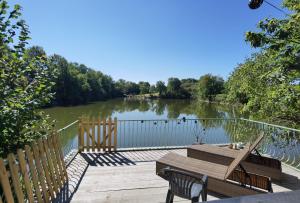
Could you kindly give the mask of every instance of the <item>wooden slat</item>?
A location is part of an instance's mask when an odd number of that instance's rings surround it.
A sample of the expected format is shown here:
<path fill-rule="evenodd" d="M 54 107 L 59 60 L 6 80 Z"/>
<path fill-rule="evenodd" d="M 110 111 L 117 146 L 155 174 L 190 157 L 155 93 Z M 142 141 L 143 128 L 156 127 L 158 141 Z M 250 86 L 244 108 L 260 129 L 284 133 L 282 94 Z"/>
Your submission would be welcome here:
<path fill-rule="evenodd" d="M 98 117 L 97 128 L 97 149 L 99 153 L 101 149 L 100 147 L 101 141 L 101 135 L 100 137 L 101 129 L 101 119 L 102 118 Z"/>
<path fill-rule="evenodd" d="M 27 194 L 27 198 L 30 203 L 33 203 L 34 201 L 33 191 L 32 188 L 31 183 L 29 178 L 27 169 L 26 168 L 26 162 L 24 153 L 22 149 L 20 149 L 16 151 L 18 152 L 17 153 L 20 166 L 21 173 L 23 177 L 26 191 Z"/>
<path fill-rule="evenodd" d="M 37 143 L 40 157 L 42 165 L 43 170 L 45 175 L 46 181 L 48 187 L 47 187 L 50 193 L 52 199 L 56 198 L 54 193 L 52 179 L 51 181 L 49 170 L 50 170 L 46 162 L 44 147 L 41 138 L 40 140 L 39 138 Z"/>
<path fill-rule="evenodd" d="M 81 149 L 79 150 L 83 151 L 84 149 L 85 142 L 84 137 L 84 127 L 81 121 L 80 126 L 80 130 L 81 128 L 80 135 L 81 139 L 80 137 L 81 143 Z"/>
<path fill-rule="evenodd" d="M 3 203 L 2 196 L 0 194 L 0 203 Z"/>
<path fill-rule="evenodd" d="M 230 197 L 240 196 L 247 195 L 253 195 L 262 193 L 266 193 L 265 192 L 258 190 L 246 187 L 241 186 L 240 184 L 228 182 L 229 181 L 222 181 L 212 178 L 211 179 L 209 176 L 208 181 L 207 189 L 210 191 Z"/>
<path fill-rule="evenodd" d="M 41 162 L 41 158 L 39 153 L 38 148 L 35 143 L 30 147 L 32 147 L 35 160 L 35 164 L 38 172 L 39 181 L 41 185 L 44 197 L 44 201 L 49 202 L 50 198 L 49 199 L 49 194 L 46 185 L 45 174 L 44 174 L 42 166 L 40 160 Z"/>
<path fill-rule="evenodd" d="M 177 153 L 168 153 L 157 161 L 156 164 L 156 172 L 159 173 L 162 168 L 169 166 L 172 168 L 190 172 L 191 173 L 199 175 L 206 175 L 210 177 L 224 181 L 224 177 L 227 171 L 228 167 L 223 165 L 205 161 L 191 158 L 176 154 Z"/>
<path fill-rule="evenodd" d="M 90 131 L 90 125 L 91 127 L 90 123 L 86 125 L 86 143 L 87 141 L 86 145 L 87 144 L 86 148 L 89 153 L 90 150 L 90 135 L 89 137 Z"/>
<path fill-rule="evenodd" d="M 109 117 L 108 124 L 108 150 L 111 151 L 112 137 L 112 121 L 111 117 Z"/>
<path fill-rule="evenodd" d="M 198 151 L 203 152 L 207 153 L 205 155 L 209 154 L 216 155 L 217 155 L 230 158 L 230 162 L 231 161 L 238 156 L 240 150 L 230 149 L 227 147 L 221 147 L 216 145 L 206 144 L 199 144 L 195 145 L 192 145 L 187 147 L 188 152 L 193 150 L 196 154 Z"/>
<path fill-rule="evenodd" d="M 0 158 L 0 181 L 2 188 L 6 201 L 7 202 L 9 203 L 14 202 L 14 201 L 10 185 L 7 171 L 6 170 L 5 165 L 3 159 Z"/>
<path fill-rule="evenodd" d="M 11 153 L 7 157 L 11 174 L 12 182 L 14 190 L 18 200 L 20 203 L 24 202 L 24 193 L 23 193 L 19 178 L 20 178 L 19 174 L 18 165 L 16 165 L 16 161 L 15 156 Z"/>
<path fill-rule="evenodd" d="M 43 144 L 48 165 L 50 170 L 50 175 L 54 189 L 55 193 L 58 194 L 59 190 L 58 182 L 56 173 L 55 174 L 54 164 L 50 153 L 50 149 L 46 140 L 48 139 L 43 139 Z"/>
<path fill-rule="evenodd" d="M 114 151 L 118 150 L 117 149 L 117 119 L 115 116 L 114 121 Z"/>
<path fill-rule="evenodd" d="M 229 149 L 227 146 L 225 147 L 218 146 L 206 144 L 199 145 L 192 145 L 187 148 L 187 153 L 188 157 L 204 160 L 225 165 L 229 165 L 239 154 L 240 150 L 233 149 Z M 281 162 L 275 159 L 259 156 L 254 154 L 250 154 L 245 160 L 241 162 L 241 164 L 247 172 L 258 174 L 271 177 L 274 180 L 280 180 L 282 175 Z M 251 146 L 250 149 L 251 152 Z"/>
<path fill-rule="evenodd" d="M 249 151 L 250 145 L 250 143 L 249 143 L 247 144 L 246 144 L 244 148 L 240 150 L 239 149 L 239 153 L 238 155 L 228 167 L 227 172 L 225 176 L 225 180 L 226 179 L 230 176 L 240 163 L 248 157 L 251 152 Z"/>
<path fill-rule="evenodd" d="M 81 127 L 82 123 L 81 118 L 79 118 L 78 127 L 78 151 L 81 152 L 81 142 L 82 144 L 81 137 Z"/>
<path fill-rule="evenodd" d="M 59 171 L 60 177 L 63 184 L 66 182 L 64 175 L 64 173 L 62 165 L 60 159 L 59 152 L 57 151 L 57 147 L 56 142 L 54 136 L 55 135 L 52 135 L 49 137 L 51 140 L 54 151 L 53 149 L 53 153 L 54 153 L 57 164 Z"/>
<path fill-rule="evenodd" d="M 61 165 L 64 176 L 65 183 L 66 182 L 68 181 L 68 177 L 66 168 L 63 155 L 61 148 L 61 145 L 59 141 L 58 134 L 54 134 L 54 137 L 53 135 L 56 144 L 55 145 L 57 154 L 58 154 L 60 165 Z"/>
<path fill-rule="evenodd" d="M 96 146 L 95 141 L 95 126 L 96 124 L 94 116 L 92 119 L 92 152 L 95 152 L 95 146 L 96 148 L 95 144 Z"/>
<path fill-rule="evenodd" d="M 250 152 L 252 152 L 258 145 L 262 140 L 264 136 L 264 132 L 260 133 L 260 134 L 257 139 L 253 142 L 249 149 Z"/>
<path fill-rule="evenodd" d="M 103 144 L 102 145 L 103 151 L 106 151 L 106 119 L 105 117 L 102 121 L 103 129 L 103 136 L 102 134 L 103 139 L 101 140 L 103 140 Z"/>
<path fill-rule="evenodd" d="M 25 147 L 26 158 L 27 157 L 30 170 L 30 172 L 32 179 L 33 184 L 35 191 L 35 195 L 37 198 L 38 202 L 43 202 L 41 193 L 38 178 L 37 173 L 35 167 L 33 156 L 31 150 L 31 149 L 27 144 Z"/>
<path fill-rule="evenodd" d="M 51 157 L 53 161 L 54 165 L 53 165 L 55 172 L 58 184 L 61 189 L 63 186 L 63 174 L 60 170 L 58 162 L 56 158 L 55 152 L 55 148 L 54 148 L 51 135 L 47 139 L 47 143 L 50 150 Z"/>

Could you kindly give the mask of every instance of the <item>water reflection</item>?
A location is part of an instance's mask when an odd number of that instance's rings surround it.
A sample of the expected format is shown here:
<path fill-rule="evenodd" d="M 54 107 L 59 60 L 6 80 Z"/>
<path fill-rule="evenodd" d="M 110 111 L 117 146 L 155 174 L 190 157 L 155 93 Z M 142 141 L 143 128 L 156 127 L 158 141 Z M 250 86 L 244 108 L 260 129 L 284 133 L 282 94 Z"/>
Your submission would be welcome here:
<path fill-rule="evenodd" d="M 81 116 L 104 117 L 116 117 L 120 120 L 135 119 L 143 120 L 141 119 L 176 119 L 184 117 L 189 118 L 229 118 L 234 116 L 234 112 L 239 112 L 233 109 L 233 107 L 228 105 L 213 104 L 202 102 L 204 103 L 197 102 L 193 100 L 173 100 L 175 99 L 164 100 L 160 99 L 156 100 L 137 100 L 115 99 L 106 101 L 94 103 L 87 105 L 71 107 L 57 107 L 46 109 L 45 110 L 52 118 L 57 120 L 57 127 L 60 128 L 77 119 Z"/>
<path fill-rule="evenodd" d="M 116 99 L 107 101 L 94 103 L 89 105 L 72 107 L 57 107 L 44 110 L 52 117 L 57 120 L 57 128 L 63 127 L 77 119 L 81 116 L 98 117 L 117 117 L 119 121 L 118 126 L 118 147 L 126 148 L 137 147 L 182 146 L 189 145 L 197 141 L 213 144 L 221 143 L 246 142 L 253 142 L 262 130 L 265 134 L 265 138 L 260 145 L 260 151 L 270 155 L 294 166 L 300 168 L 300 133 L 297 131 L 293 131 L 238 119 L 231 119 L 242 117 L 233 106 L 217 104 L 202 103 L 191 100 L 130 100 Z M 77 147 L 77 135 L 78 127 L 75 125 L 63 132 L 61 137 L 63 146 Z M 134 121 L 123 121 L 125 120 L 136 120 Z"/>

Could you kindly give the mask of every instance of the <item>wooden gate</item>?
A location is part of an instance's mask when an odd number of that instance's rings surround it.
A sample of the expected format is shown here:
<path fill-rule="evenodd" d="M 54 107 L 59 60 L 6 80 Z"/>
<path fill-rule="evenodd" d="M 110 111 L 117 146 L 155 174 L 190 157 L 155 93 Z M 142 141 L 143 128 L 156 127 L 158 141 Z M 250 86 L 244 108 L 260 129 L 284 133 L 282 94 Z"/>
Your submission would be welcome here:
<path fill-rule="evenodd" d="M 85 118 L 81 117 L 79 123 L 78 144 L 79 148 L 79 152 L 91 152 L 112 151 L 112 150 L 116 151 L 117 147 L 117 118 L 112 119 L 112 118 L 105 119 L 97 118 Z"/>

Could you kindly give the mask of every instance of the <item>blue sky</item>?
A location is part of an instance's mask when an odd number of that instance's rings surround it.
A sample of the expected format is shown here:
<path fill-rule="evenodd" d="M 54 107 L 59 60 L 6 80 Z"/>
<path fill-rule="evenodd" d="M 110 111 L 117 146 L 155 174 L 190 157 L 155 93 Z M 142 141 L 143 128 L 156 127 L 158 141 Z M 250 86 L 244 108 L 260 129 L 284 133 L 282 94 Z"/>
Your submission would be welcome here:
<path fill-rule="evenodd" d="M 189 78 L 187 77 L 198 78 L 203 74 L 210 73 L 227 78 L 231 71 L 248 56 L 254 51 L 244 40 L 245 31 L 256 29 L 256 22 L 266 17 L 284 17 L 281 13 L 266 4 L 257 10 L 250 10 L 247 5 L 248 0 L 92 0 L 53 0 L 49 1 L 33 0 L 15 0 L 10 3 L 20 3 L 23 8 L 23 16 L 30 28 L 32 40 L 29 45 L 38 45 L 43 47 L 49 55 L 56 53 L 63 56 L 69 61 L 81 63 L 110 75 L 116 80 L 121 78 L 137 82 L 142 80 L 154 83 L 158 80 L 166 81 L 170 77 Z M 281 0 L 269 0 L 277 5 L 281 5 Z"/>

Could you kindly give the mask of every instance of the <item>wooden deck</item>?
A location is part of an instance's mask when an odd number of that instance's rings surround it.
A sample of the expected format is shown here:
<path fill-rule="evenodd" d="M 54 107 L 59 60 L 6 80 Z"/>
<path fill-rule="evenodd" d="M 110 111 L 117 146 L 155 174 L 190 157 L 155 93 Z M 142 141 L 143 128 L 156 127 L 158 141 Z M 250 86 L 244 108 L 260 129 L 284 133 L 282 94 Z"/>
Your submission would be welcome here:
<path fill-rule="evenodd" d="M 77 155 L 67 168 L 69 177 L 68 199 L 72 202 L 131 202 L 164 202 L 168 186 L 167 182 L 155 174 L 155 161 L 164 155 L 171 151 L 179 154 L 186 155 L 186 149 L 178 149 L 174 150 L 159 150 L 137 151 L 133 151 L 113 153 L 83 153 Z M 293 190 L 300 189 L 300 172 L 283 164 L 283 181 L 273 183 L 273 188 L 274 192 L 288 191 Z M 226 198 L 216 194 L 209 194 L 207 201 Z M 173 202 L 191 202 L 176 197 Z"/>

